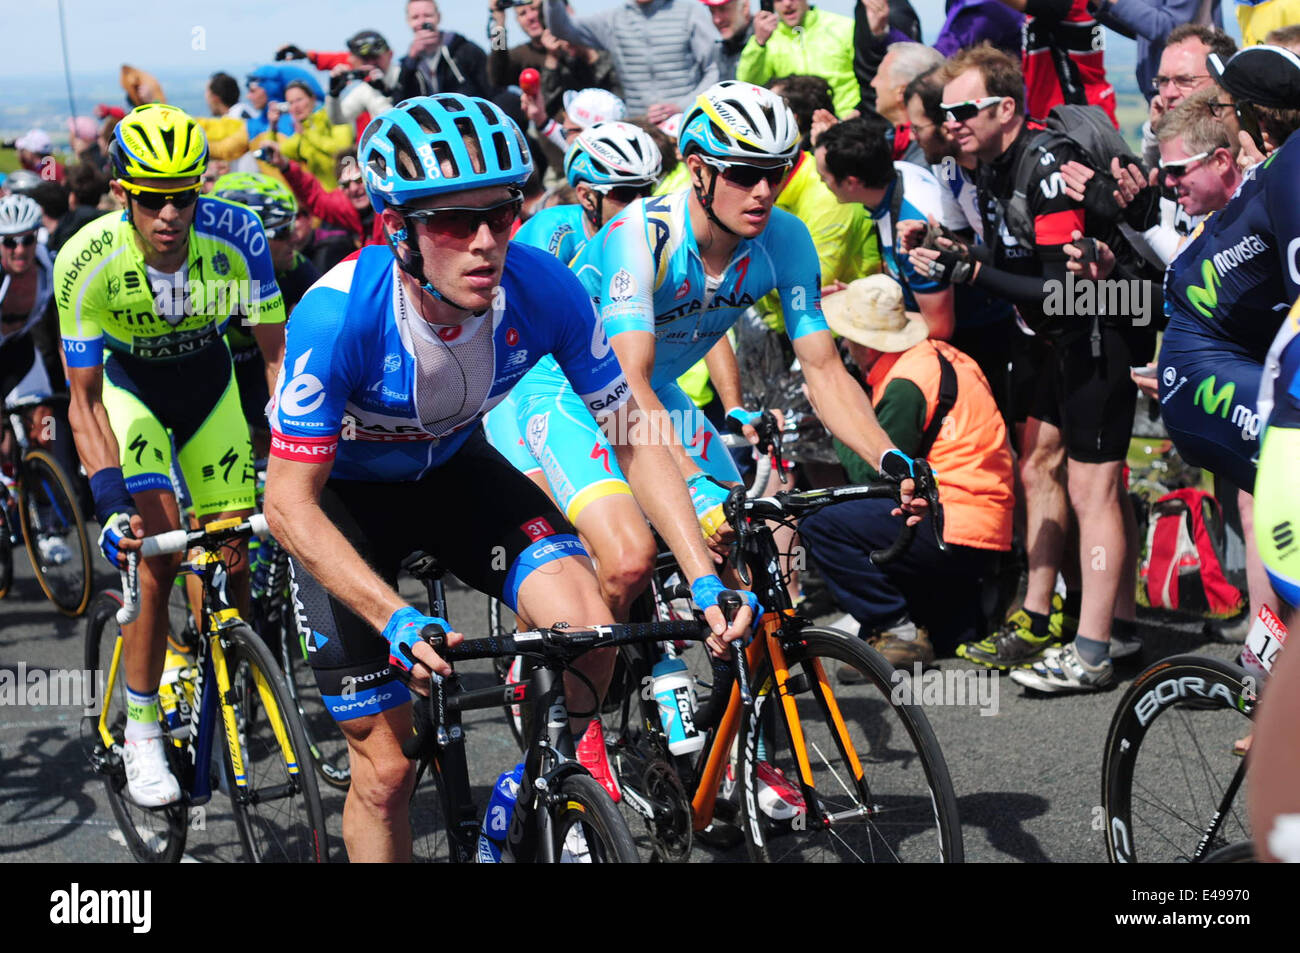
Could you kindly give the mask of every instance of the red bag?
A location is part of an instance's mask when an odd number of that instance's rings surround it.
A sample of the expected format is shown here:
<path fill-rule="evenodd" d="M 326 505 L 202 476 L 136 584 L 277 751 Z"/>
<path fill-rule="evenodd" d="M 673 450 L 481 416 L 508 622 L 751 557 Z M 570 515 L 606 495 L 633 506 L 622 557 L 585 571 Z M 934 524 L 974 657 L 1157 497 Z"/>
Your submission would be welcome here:
<path fill-rule="evenodd" d="M 1214 496 L 1195 488 L 1185 488 L 1170 492 L 1152 504 L 1145 557 L 1140 570 L 1139 602 L 1150 607 L 1188 612 L 1211 618 L 1230 618 L 1240 613 L 1245 603 L 1243 593 L 1227 580 L 1222 564 L 1224 534 L 1221 509 Z"/>

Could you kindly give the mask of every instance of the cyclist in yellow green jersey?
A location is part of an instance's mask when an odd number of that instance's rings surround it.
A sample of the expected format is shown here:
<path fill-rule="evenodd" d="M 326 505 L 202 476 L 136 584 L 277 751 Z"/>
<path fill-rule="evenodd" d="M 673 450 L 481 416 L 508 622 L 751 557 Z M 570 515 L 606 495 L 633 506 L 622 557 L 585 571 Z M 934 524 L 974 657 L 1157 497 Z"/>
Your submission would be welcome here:
<path fill-rule="evenodd" d="M 173 106 L 152 104 L 136 108 L 117 125 L 110 151 L 113 195 L 126 209 L 91 221 L 64 246 L 55 262 L 55 290 L 70 386 L 70 422 L 83 466 L 89 476 L 105 556 L 117 567 L 140 546 L 139 538 L 180 528 L 179 513 L 169 474 L 173 440 L 198 520 L 244 516 L 253 511 L 255 484 L 250 442 L 223 333 L 232 318 L 250 325 L 268 364 L 278 368 L 283 352 L 284 307 L 262 225 L 254 213 L 241 205 L 199 195 L 208 156 L 205 135 L 192 118 Z M 161 806 L 177 800 L 180 790 L 165 761 L 158 715 L 158 691 L 168 630 L 167 597 L 180 560 L 163 556 L 141 563 L 141 619 L 124 628 L 123 664 L 129 693 L 124 752 L 129 797 L 141 806 Z M 231 554 L 230 593 L 238 606 L 247 607 L 247 572 L 243 552 Z"/>

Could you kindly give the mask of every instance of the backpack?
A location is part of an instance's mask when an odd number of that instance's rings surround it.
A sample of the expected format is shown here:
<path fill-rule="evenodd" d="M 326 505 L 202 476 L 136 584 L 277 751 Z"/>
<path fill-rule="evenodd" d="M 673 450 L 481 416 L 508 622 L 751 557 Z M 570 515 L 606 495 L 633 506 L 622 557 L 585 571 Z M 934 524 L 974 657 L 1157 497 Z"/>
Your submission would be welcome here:
<path fill-rule="evenodd" d="M 1043 154 L 1066 143 L 1071 144 L 1082 153 L 1087 164 L 1097 171 L 1109 174 L 1112 157 L 1137 160 L 1131 156 L 1130 148 L 1101 107 L 1092 105 L 1061 104 L 1052 108 L 1046 122 L 1046 129 L 1033 134 L 1017 161 L 1013 177 L 1013 192 L 1004 209 L 1004 222 L 1009 232 L 1023 245 L 1034 246 L 1036 231 L 1029 210 L 1028 191 L 1033 178 L 1033 171 Z"/>
<path fill-rule="evenodd" d="M 1188 612 L 1211 618 L 1230 618 L 1240 613 L 1245 603 L 1243 593 L 1227 580 L 1221 563 L 1225 537 L 1220 505 L 1213 496 L 1195 487 L 1171 491 L 1152 504 L 1145 557 L 1141 566 L 1138 602 L 1145 606 Z"/>

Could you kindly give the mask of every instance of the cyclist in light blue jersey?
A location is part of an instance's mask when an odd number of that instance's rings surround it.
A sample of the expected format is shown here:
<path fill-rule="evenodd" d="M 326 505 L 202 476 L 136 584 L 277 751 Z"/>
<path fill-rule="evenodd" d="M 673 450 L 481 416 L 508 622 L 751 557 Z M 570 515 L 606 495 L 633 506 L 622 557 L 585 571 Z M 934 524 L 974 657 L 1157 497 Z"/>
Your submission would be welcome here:
<path fill-rule="evenodd" d="M 615 120 L 591 125 L 576 138 L 566 154 L 565 169 L 568 182 L 576 190 L 579 204 L 562 205 L 539 211 L 518 230 L 513 240 L 547 251 L 568 264 L 607 220 L 614 217 L 633 201 L 651 194 L 661 171 L 661 152 L 649 135 L 633 124 Z M 530 453 L 518 425 L 513 393 L 487 415 L 483 423 L 490 443 L 518 469 L 546 490 L 540 467 Z M 549 355 L 538 364 L 550 381 L 565 381 L 556 363 Z M 574 428 L 600 434 L 589 414 L 583 412 L 574 422 Z M 519 386 L 527 386 L 536 379 L 538 372 L 530 371 Z"/>
<path fill-rule="evenodd" d="M 798 219 L 773 206 L 780 182 L 789 172 L 800 142 L 795 118 L 783 101 L 767 89 L 726 81 L 707 90 L 684 116 L 678 144 L 693 183 L 687 191 L 637 201 L 590 239 L 571 265 L 598 307 L 608 337 L 643 413 L 632 439 L 667 443 L 688 486 L 706 537 L 719 548 L 729 532 L 720 513 L 727 490 L 710 481 L 738 482 L 738 475 L 715 430 L 675 383 L 678 376 L 707 354 L 711 379 L 736 423 L 754 440 L 753 414 L 744 409 L 734 352 L 719 343 L 744 310 L 773 289 L 779 293 L 787 326 L 813 398 L 830 430 L 893 478 L 905 480 L 912 475 L 912 461 L 895 448 L 877 422 L 864 392 L 847 374 L 821 312 L 819 262 L 809 231 Z M 654 543 L 601 434 L 580 426 L 577 400 L 563 380 L 539 370 L 514 393 L 518 425 L 557 502 L 593 550 L 605 599 L 618 616 L 646 584 L 654 556 Z M 923 504 L 910 502 L 911 485 L 904 484 L 907 511 L 919 513 Z"/>

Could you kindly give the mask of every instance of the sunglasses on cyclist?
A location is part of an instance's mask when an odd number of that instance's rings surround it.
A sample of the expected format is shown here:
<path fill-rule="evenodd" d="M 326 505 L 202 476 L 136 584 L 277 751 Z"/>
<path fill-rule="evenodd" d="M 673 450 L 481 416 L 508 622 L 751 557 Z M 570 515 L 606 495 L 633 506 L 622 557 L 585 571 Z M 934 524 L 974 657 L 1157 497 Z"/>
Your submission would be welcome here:
<path fill-rule="evenodd" d="M 1210 151 L 1204 151 L 1195 155 L 1179 160 L 1168 161 L 1161 159 L 1159 163 L 1159 168 L 1165 174 L 1179 179 L 1189 173 L 1191 165 L 1209 157 L 1214 153 Z"/>
<path fill-rule="evenodd" d="M 787 162 L 774 166 L 760 166 L 744 163 L 727 163 L 705 158 L 705 163 L 716 169 L 721 177 L 729 183 L 743 189 L 752 189 L 761 181 L 765 180 L 774 189 L 781 183 L 791 168 L 791 163 Z"/>
<path fill-rule="evenodd" d="M 264 228 L 264 232 L 268 240 L 275 240 L 284 239 L 292 237 L 295 220 L 291 220 L 269 228 Z"/>
<path fill-rule="evenodd" d="M 20 235 L 12 235 L 4 236 L 0 241 L 4 247 L 11 249 L 22 247 L 28 247 L 36 244 L 37 240 L 37 235 L 33 232 Z"/>
<path fill-rule="evenodd" d="M 598 192 L 607 198 L 621 204 L 626 205 L 652 194 L 654 189 L 653 183 L 643 185 L 612 185 L 592 186 L 593 190 Z"/>
<path fill-rule="evenodd" d="M 1006 97 L 998 96 L 989 96 L 982 98 L 951 103 L 940 103 L 940 109 L 946 112 L 949 121 L 959 123 L 968 121 L 976 116 L 981 111 L 1002 101 Z"/>
<path fill-rule="evenodd" d="M 145 187 L 119 180 L 122 187 L 130 196 L 144 208 L 151 211 L 161 211 L 166 205 L 171 204 L 178 210 L 183 210 L 194 204 L 200 196 L 201 183 L 182 189 L 159 190 Z"/>
<path fill-rule="evenodd" d="M 408 210 L 404 210 L 405 217 L 428 226 L 441 237 L 456 240 L 466 240 L 477 234 L 482 224 L 486 224 L 491 232 L 498 234 L 508 231 L 520 214 L 522 207 L 522 197 L 517 195 L 505 201 L 488 207 L 454 207 Z"/>

